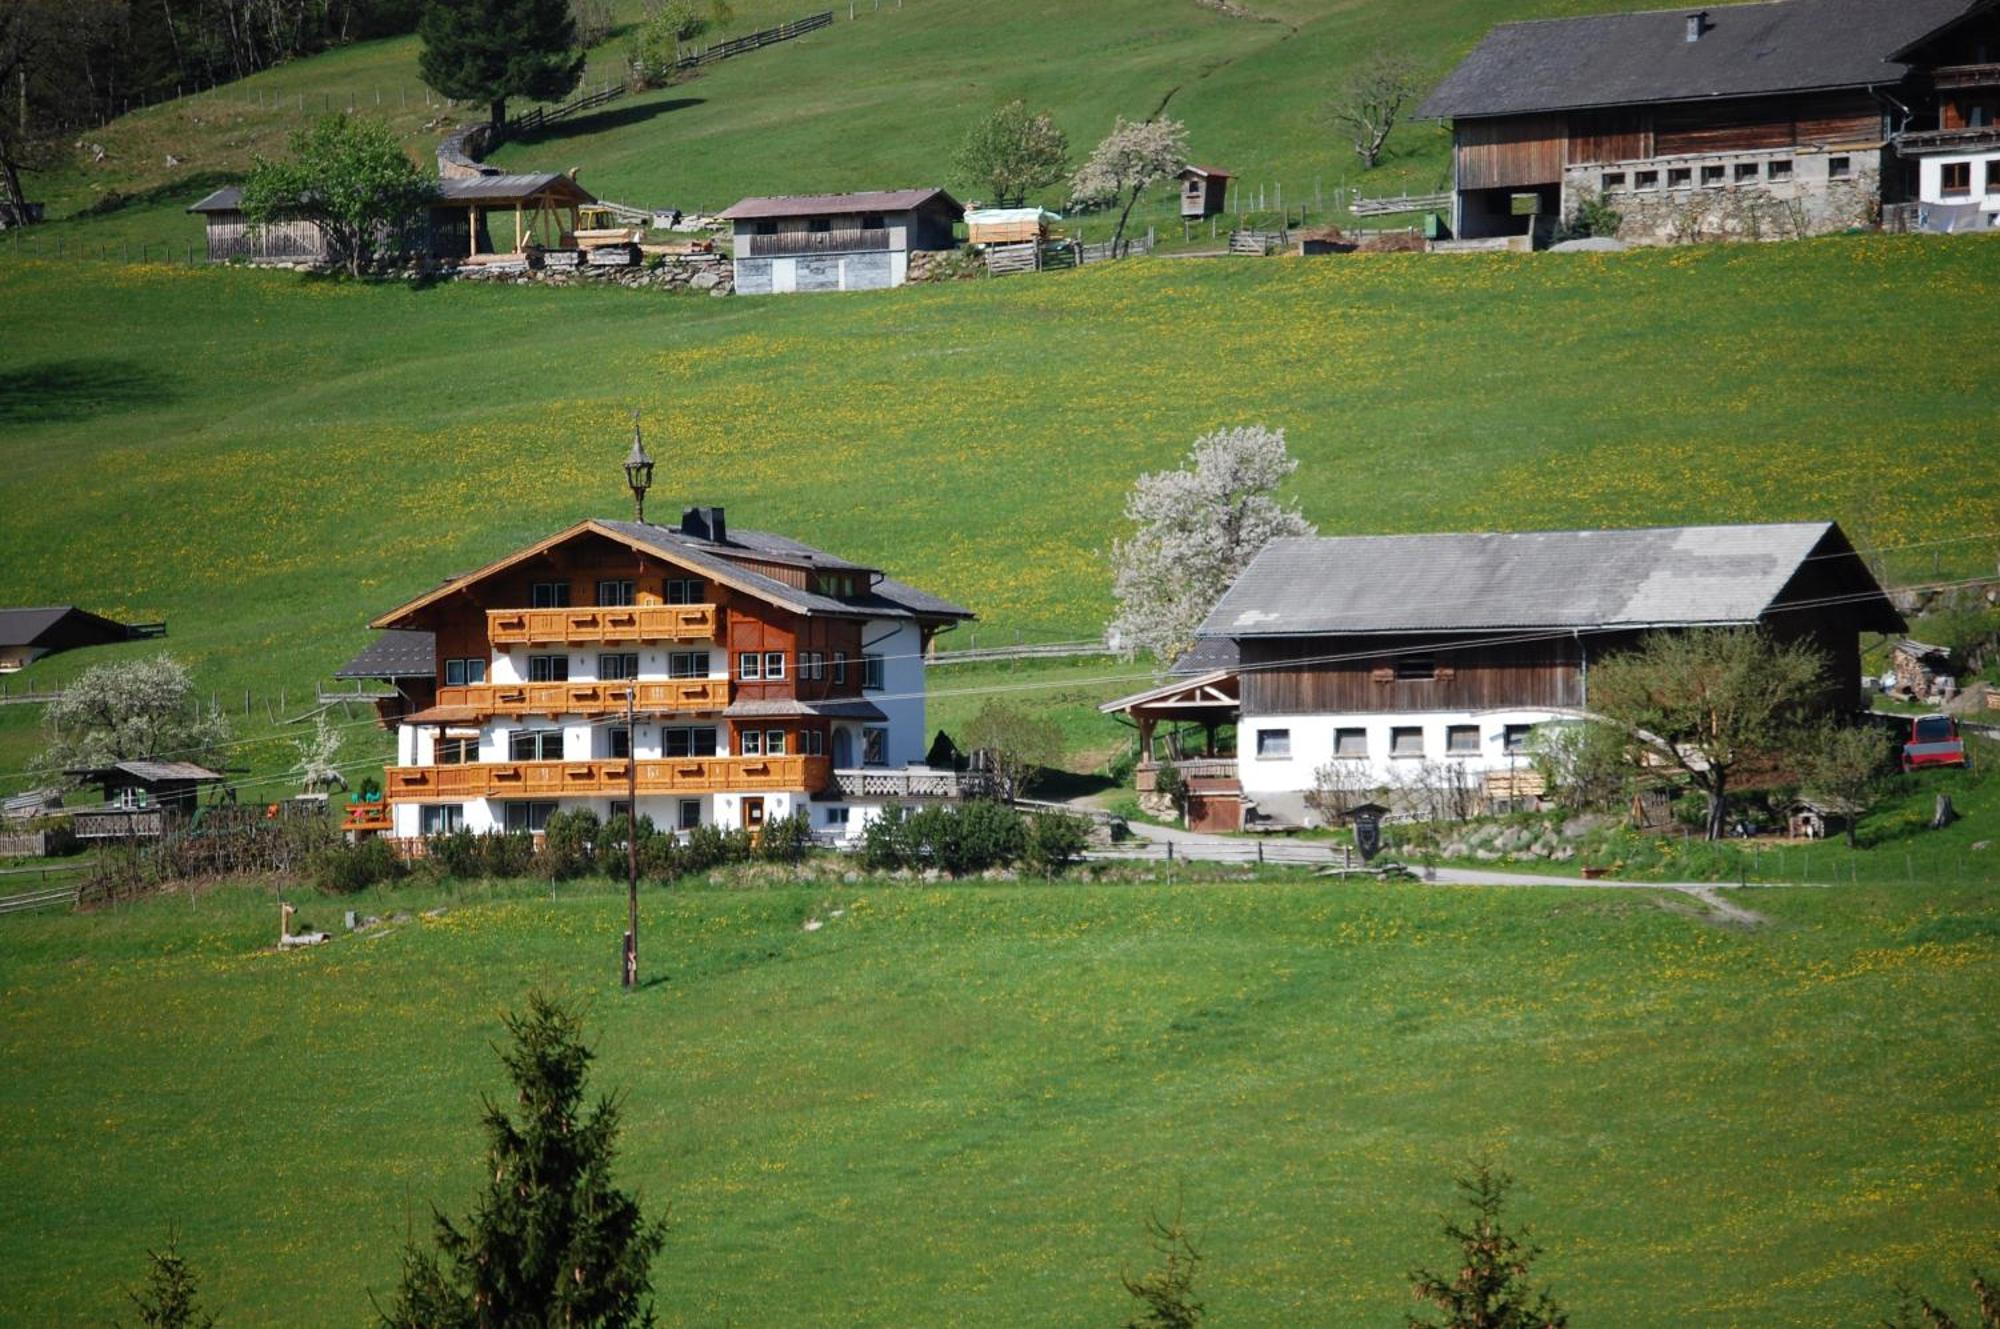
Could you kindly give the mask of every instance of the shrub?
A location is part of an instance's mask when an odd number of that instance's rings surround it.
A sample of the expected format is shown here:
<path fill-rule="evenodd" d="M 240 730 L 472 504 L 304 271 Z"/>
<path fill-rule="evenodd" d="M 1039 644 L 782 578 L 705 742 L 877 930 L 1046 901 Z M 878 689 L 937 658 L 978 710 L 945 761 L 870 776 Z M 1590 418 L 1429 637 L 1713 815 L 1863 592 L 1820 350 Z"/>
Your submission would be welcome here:
<path fill-rule="evenodd" d="M 641 840 L 640 851 L 640 872 L 647 880 L 670 882 L 690 871 L 688 853 L 673 834 L 657 834 Z"/>
<path fill-rule="evenodd" d="M 330 844 L 315 856 L 312 865 L 312 878 L 317 888 L 326 893 L 340 895 L 356 893 L 378 883 L 397 879 L 404 875 L 405 866 L 384 839 L 370 838 L 351 844 L 342 841 Z"/>
<path fill-rule="evenodd" d="M 1024 861 L 1036 873 L 1051 877 L 1060 876 L 1071 862 L 1081 855 L 1088 842 L 1087 824 L 1082 818 L 1065 813 L 1042 813 L 1029 818 L 1027 822 Z"/>
<path fill-rule="evenodd" d="M 708 22 L 685 0 L 667 0 L 655 7 L 651 7 L 634 40 L 630 53 L 631 67 L 636 80 L 643 86 L 660 86 L 670 81 L 679 58 L 681 44 L 700 35 Z"/>
<path fill-rule="evenodd" d="M 527 877 L 535 864 L 533 837 L 524 833 L 493 832 L 477 837 L 477 873 L 486 877 L 497 879 Z"/>
<path fill-rule="evenodd" d="M 482 855 L 478 837 L 468 830 L 461 828 L 448 834 L 432 837 L 426 845 L 426 858 L 444 876 L 461 879 L 470 879 L 483 875 Z"/>
<path fill-rule="evenodd" d="M 1586 193 L 1579 200 L 1564 229 L 1563 239 L 1599 238 L 1615 238 L 1624 218 L 1622 214 L 1610 206 L 1600 194 Z"/>
<path fill-rule="evenodd" d="M 912 852 L 907 832 L 908 815 L 903 807 L 894 805 L 884 808 L 880 814 L 866 823 L 862 835 L 861 856 L 864 867 L 874 871 L 893 871 L 915 866 L 916 859 Z"/>
<path fill-rule="evenodd" d="M 801 809 L 789 816 L 766 822 L 757 843 L 757 856 L 764 861 L 786 863 L 799 863 L 811 852 L 813 845 L 810 816 L 806 810 Z"/>
<path fill-rule="evenodd" d="M 702 872 L 730 862 L 730 847 L 728 835 L 716 826 L 704 824 L 691 829 L 682 848 L 682 871 L 688 873 Z"/>
<path fill-rule="evenodd" d="M 1018 861 L 1026 849 L 1026 831 L 1022 816 L 1006 805 L 981 799 L 958 807 L 943 806 L 924 810 L 912 818 L 913 833 L 917 836 L 930 863 L 955 877 Z"/>
<path fill-rule="evenodd" d="M 539 874 L 552 880 L 564 880 L 588 874 L 596 869 L 600 824 L 594 812 L 587 809 L 557 811 L 549 816 L 543 832 L 543 848 L 538 862 Z"/>

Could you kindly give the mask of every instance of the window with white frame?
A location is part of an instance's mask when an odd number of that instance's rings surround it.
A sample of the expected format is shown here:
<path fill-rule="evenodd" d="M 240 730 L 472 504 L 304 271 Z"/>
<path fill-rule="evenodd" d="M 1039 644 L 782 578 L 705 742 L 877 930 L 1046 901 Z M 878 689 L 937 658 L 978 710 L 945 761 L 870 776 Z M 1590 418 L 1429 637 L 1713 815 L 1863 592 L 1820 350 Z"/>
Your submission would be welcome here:
<path fill-rule="evenodd" d="M 817 729 L 802 729 L 799 735 L 801 755 L 812 756 L 821 756 L 825 754 L 825 731 Z"/>
<path fill-rule="evenodd" d="M 847 680 L 847 654 L 843 651 L 834 651 L 832 661 L 832 682 L 837 685 L 844 685 Z"/>
<path fill-rule="evenodd" d="M 503 827 L 509 834 L 539 833 L 545 830 L 548 819 L 558 808 L 554 801 L 536 800 L 532 801 L 509 801 L 503 804 Z"/>
<path fill-rule="evenodd" d="M 765 737 L 765 756 L 781 756 L 786 755 L 787 746 L 786 731 L 779 729 L 766 730 Z"/>
<path fill-rule="evenodd" d="M 464 829 L 464 808 L 462 804 L 427 804 L 422 806 L 420 814 L 420 834 L 427 836 L 449 834 Z"/>
<path fill-rule="evenodd" d="M 763 677 L 768 680 L 783 680 L 786 675 L 786 658 L 784 652 L 766 652 L 763 656 Z"/>
<path fill-rule="evenodd" d="M 763 756 L 763 736 L 762 731 L 751 729 L 740 731 L 737 736 L 737 743 L 739 755 L 747 757 Z"/>
<path fill-rule="evenodd" d="M 561 761 L 564 755 L 564 734 L 560 728 L 515 730 L 509 737 L 509 759 L 516 762 L 531 761 Z"/>
<path fill-rule="evenodd" d="M 1256 735 L 1256 754 L 1259 759 L 1283 759 L 1291 757 L 1291 732 L 1287 727 L 1276 729 L 1260 729 Z"/>
<path fill-rule="evenodd" d="M 862 658 L 863 666 L 863 688 L 867 691 L 882 691 L 885 687 L 884 657 L 880 654 L 864 653 Z"/>
<path fill-rule="evenodd" d="M 756 652 L 740 652 L 738 656 L 738 677 L 745 680 L 756 680 L 762 678 L 762 655 Z"/>
<path fill-rule="evenodd" d="M 887 764 L 886 748 L 888 733 L 886 727 L 869 726 L 862 728 L 862 761 L 865 766 L 881 766 Z"/>
<path fill-rule="evenodd" d="M 818 651 L 800 651 L 798 657 L 798 676 L 801 681 L 822 681 L 825 673 L 825 655 Z"/>
<path fill-rule="evenodd" d="M 850 821 L 850 808 L 842 807 L 827 807 L 824 811 L 824 824 L 831 827 L 846 827 Z"/>
<path fill-rule="evenodd" d="M 477 685 L 485 682 L 487 675 L 487 660 L 477 657 L 449 659 L 445 661 L 445 682 L 447 686 Z"/>

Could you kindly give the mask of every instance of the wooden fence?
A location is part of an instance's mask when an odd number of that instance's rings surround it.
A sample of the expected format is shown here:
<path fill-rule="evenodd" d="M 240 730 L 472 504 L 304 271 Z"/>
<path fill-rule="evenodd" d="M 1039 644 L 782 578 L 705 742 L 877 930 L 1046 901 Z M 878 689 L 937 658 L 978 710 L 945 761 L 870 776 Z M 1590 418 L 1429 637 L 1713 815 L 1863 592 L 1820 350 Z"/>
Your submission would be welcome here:
<path fill-rule="evenodd" d="M 1065 658 L 1110 655 L 1117 651 L 1104 640 L 1027 644 L 984 648 L 972 647 L 935 653 L 926 660 L 926 667 L 1036 658 Z"/>
<path fill-rule="evenodd" d="M 1287 248 L 1289 241 L 1289 234 L 1286 230 L 1270 231 L 1239 229 L 1231 232 L 1229 238 L 1229 252 L 1233 255 L 1265 256 Z"/>
<path fill-rule="evenodd" d="M 824 11 L 795 21 L 707 47 L 700 51 L 683 56 L 675 62 L 674 69 L 689 69 L 756 50 L 771 45 L 796 38 L 829 26 L 834 22 L 833 11 Z"/>
<path fill-rule="evenodd" d="M 1406 194 L 1390 197 L 1352 199 L 1349 211 L 1356 217 L 1379 216 L 1448 209 L 1452 202 L 1452 194 L 1448 192 L 1419 195 Z"/>
<path fill-rule="evenodd" d="M 1093 244 L 1080 244 L 1075 247 L 1078 265 L 1081 265 L 1152 253 L 1155 241 L 1155 233 L 1150 228 L 1144 236 L 1120 242 L 1109 241 Z"/>
<path fill-rule="evenodd" d="M 516 117 L 510 117 L 506 123 L 506 137 L 510 138 L 537 131 L 550 124 L 607 104 L 624 96 L 627 90 L 623 83 L 614 83 L 555 107 L 540 107 Z"/>

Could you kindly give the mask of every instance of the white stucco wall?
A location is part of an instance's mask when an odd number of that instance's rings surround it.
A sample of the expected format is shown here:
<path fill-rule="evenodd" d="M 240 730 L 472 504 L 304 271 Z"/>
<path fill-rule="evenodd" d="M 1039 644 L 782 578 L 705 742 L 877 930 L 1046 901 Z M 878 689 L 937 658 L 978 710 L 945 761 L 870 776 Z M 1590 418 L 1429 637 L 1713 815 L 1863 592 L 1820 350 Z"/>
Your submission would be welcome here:
<path fill-rule="evenodd" d="M 1984 153 L 1943 155 L 1922 158 L 1919 162 L 1919 201 L 1926 203 L 1961 204 L 1978 204 L 1981 211 L 1987 214 L 1990 225 L 1993 217 L 2000 214 L 2000 191 L 1987 191 L 1987 165 L 2000 160 L 2000 149 Z M 1969 166 L 1971 192 L 1947 195 L 1942 188 L 1943 168 L 1948 164 L 1965 164 Z"/>
<path fill-rule="evenodd" d="M 917 625 L 906 620 L 882 620 L 865 623 L 862 637 L 864 654 L 883 656 L 883 690 L 862 693 L 888 716 L 887 765 L 894 766 L 921 763 L 928 750 L 925 703 L 926 673 L 921 655 L 921 634 Z M 860 738 L 857 728 L 854 755 L 857 766 L 861 760 Z"/>
<path fill-rule="evenodd" d="M 1368 757 L 1340 759 L 1347 768 L 1363 771 L 1376 783 L 1393 785 L 1405 771 L 1423 761 L 1460 764 L 1470 775 L 1527 768 L 1526 757 L 1506 752 L 1504 736 L 1507 725 L 1536 725 L 1554 720 L 1577 718 L 1574 713 L 1541 709 L 1508 709 L 1487 711 L 1333 714 L 1245 717 L 1238 733 L 1238 773 L 1245 795 L 1301 794 L 1314 788 L 1316 770 L 1334 760 L 1335 731 L 1357 727 L 1367 732 Z M 1390 755 L 1392 729 L 1418 726 L 1423 731 L 1424 749 L 1421 756 L 1395 757 Z M 1480 729 L 1480 747 L 1475 756 L 1447 752 L 1447 730 L 1466 724 Z M 1291 755 L 1285 758 L 1257 757 L 1260 731 L 1289 730 Z"/>

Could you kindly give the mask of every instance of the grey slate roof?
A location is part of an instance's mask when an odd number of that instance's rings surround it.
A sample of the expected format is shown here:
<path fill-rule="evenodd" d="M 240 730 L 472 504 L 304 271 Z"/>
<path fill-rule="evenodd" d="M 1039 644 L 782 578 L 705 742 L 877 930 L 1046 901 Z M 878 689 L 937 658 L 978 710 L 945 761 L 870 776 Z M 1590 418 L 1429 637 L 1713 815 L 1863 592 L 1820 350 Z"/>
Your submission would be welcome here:
<path fill-rule="evenodd" d="M 242 190 L 240 186 L 232 185 L 217 189 L 189 207 L 187 211 L 191 213 L 206 213 L 240 211 L 242 206 L 241 198 Z"/>
<path fill-rule="evenodd" d="M 1222 597 L 1200 630 L 1204 636 L 1234 637 L 1472 631 L 1517 628 L 1595 630 L 1755 623 L 1766 612 L 1807 560 L 1830 536 L 1829 551 L 1849 549 L 1832 522 L 1494 534 L 1452 534 L 1282 539 L 1267 546 Z M 1851 565 L 1880 594 L 1856 559 Z"/>
<path fill-rule="evenodd" d="M 559 182 L 567 184 L 586 198 L 594 198 L 575 181 L 560 173 L 538 173 L 502 174 L 443 178 L 438 181 L 438 198 L 444 202 L 506 202 L 527 198 Z"/>
<path fill-rule="evenodd" d="M 839 215 L 904 211 L 919 207 L 935 199 L 942 199 L 954 216 L 963 215 L 963 207 L 943 189 L 934 187 L 896 190 L 800 196 L 751 197 L 743 199 L 720 214 L 723 219 L 734 221 L 817 215 Z"/>
<path fill-rule="evenodd" d="M 151 784 L 178 782 L 211 783 L 225 781 L 224 775 L 189 762 L 138 759 L 114 762 L 102 767 L 72 769 L 68 774 L 89 779 L 100 780 L 113 775 L 122 774 L 140 782 Z"/>
<path fill-rule="evenodd" d="M 733 702 L 720 713 L 728 718 L 762 718 L 811 717 L 844 719 L 883 720 L 887 717 L 875 704 L 864 699 L 845 699 L 818 701 L 804 701 L 789 699 L 767 699 L 763 700 L 740 700 Z"/>
<path fill-rule="evenodd" d="M 684 562 L 736 582 L 800 612 L 853 617 L 908 618 L 973 618 L 972 611 L 892 579 L 882 578 L 869 593 L 847 601 L 796 588 L 745 567 L 723 552 L 731 549 L 804 567 L 864 571 L 864 567 L 787 537 L 763 531 L 730 528 L 726 545 L 686 534 L 675 527 L 600 519 L 597 524 L 676 556 Z"/>
<path fill-rule="evenodd" d="M 378 632 L 376 638 L 363 651 L 334 673 L 336 679 L 394 679 L 408 677 L 430 677 L 436 674 L 435 636 L 432 632 L 402 629 L 386 629 Z"/>
<path fill-rule="evenodd" d="M 1774 0 L 1768 3 L 1708 7 L 1708 26 L 1698 41 L 1686 41 L 1687 18 L 1700 7 L 1501 24 L 1495 27 L 1418 109 L 1418 118 L 1458 118 L 1895 84 L 1906 74 L 1895 54 L 1964 14 L 1976 0 Z"/>
<path fill-rule="evenodd" d="M 96 629 L 105 641 L 125 640 L 130 633 L 126 625 L 71 605 L 26 608 L 0 609 L 0 645 L 19 646 L 36 645 L 52 628 L 73 617 L 79 627 L 86 626 Z"/>

